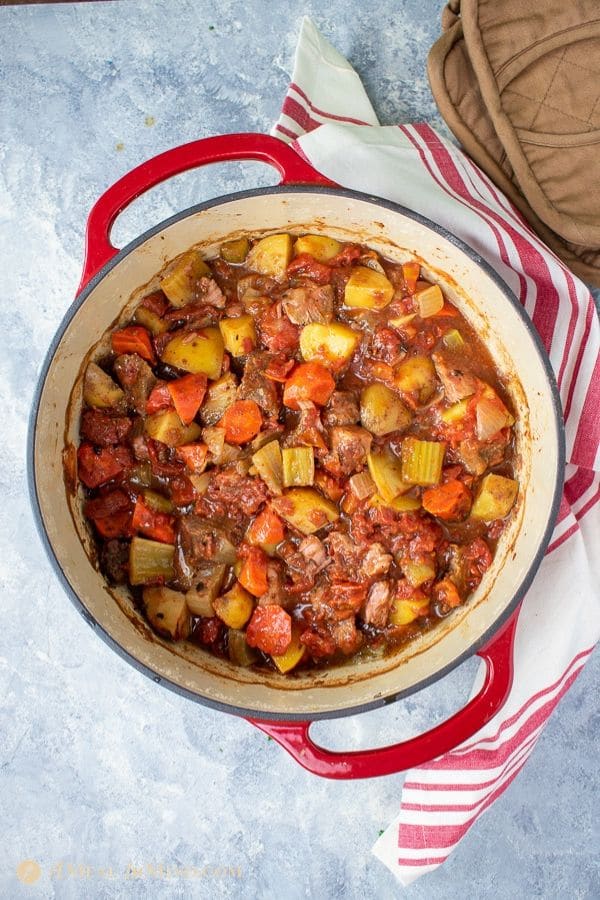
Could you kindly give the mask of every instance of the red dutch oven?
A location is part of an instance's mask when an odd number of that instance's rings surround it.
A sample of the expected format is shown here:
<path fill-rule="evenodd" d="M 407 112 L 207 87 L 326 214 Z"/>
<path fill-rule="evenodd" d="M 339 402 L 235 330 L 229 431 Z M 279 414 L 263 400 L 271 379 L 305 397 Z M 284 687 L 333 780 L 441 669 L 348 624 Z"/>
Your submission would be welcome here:
<path fill-rule="evenodd" d="M 551 368 L 537 334 L 517 301 L 493 270 L 459 239 L 417 213 L 377 197 L 339 188 L 319 174 L 293 150 L 273 137 L 239 133 L 200 140 L 166 152 L 138 166 L 106 191 L 91 211 L 87 227 L 85 263 L 79 293 L 62 322 L 43 365 L 31 417 L 28 466 L 31 497 L 42 539 L 64 588 L 92 627 L 119 653 L 152 678 L 194 700 L 242 716 L 275 739 L 310 772 L 332 778 L 357 778 L 394 773 L 435 758 L 471 737 L 502 707 L 512 683 L 512 652 L 518 603 L 530 584 L 547 546 L 560 500 L 564 462 L 563 417 Z M 366 657 L 336 668 L 298 673 L 293 677 L 242 669 L 188 644 L 172 644 L 155 635 L 134 608 L 126 589 L 109 589 L 94 563 L 94 547 L 81 510 L 81 498 L 63 477 L 63 457 L 76 447 L 82 398 L 82 374 L 89 359 L 101 353 L 103 333 L 120 321 L 126 321 L 137 302 L 156 282 L 156 277 L 168 261 L 193 245 L 214 256 L 221 242 L 238 234 L 262 235 L 284 231 L 326 234 L 367 244 L 397 262 L 417 256 L 428 278 L 437 282 L 481 334 L 504 377 L 519 418 L 516 427 L 519 496 L 511 523 L 501 538 L 493 564 L 470 601 L 429 632 L 393 655 Z M 342 753 L 319 748 L 309 737 L 312 720 L 362 712 L 406 696 L 434 682 L 476 652 L 487 664 L 483 686 L 465 707 L 442 724 L 413 739 L 384 748 Z M 279 186 L 232 194 L 195 206 L 154 227 L 119 252 L 110 242 L 110 230 L 118 214 L 145 190 L 187 169 L 225 160 L 260 160 L 276 168 L 282 176 Z"/>

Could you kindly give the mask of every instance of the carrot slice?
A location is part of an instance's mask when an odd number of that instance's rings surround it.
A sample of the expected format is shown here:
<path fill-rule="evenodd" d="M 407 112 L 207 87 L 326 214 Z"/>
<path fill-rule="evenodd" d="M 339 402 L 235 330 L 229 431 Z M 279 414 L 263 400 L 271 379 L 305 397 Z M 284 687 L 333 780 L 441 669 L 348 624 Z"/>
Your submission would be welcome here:
<path fill-rule="evenodd" d="M 224 428 L 226 441 L 233 444 L 243 444 L 255 437 L 259 432 L 262 426 L 262 416 L 259 406 L 252 400 L 239 400 L 230 405 L 220 420 L 220 425 Z"/>
<path fill-rule="evenodd" d="M 469 512 L 472 501 L 471 492 L 465 484 L 455 479 L 436 487 L 425 490 L 422 496 L 422 504 L 424 509 L 431 514 L 446 521 L 451 521 L 464 518 Z"/>
<path fill-rule="evenodd" d="M 299 401 L 311 401 L 316 404 L 322 406 L 327 403 L 335 388 L 335 381 L 326 367 L 318 362 L 309 362 L 298 365 L 285 383 L 283 398 L 283 403 L 290 408 L 296 410 L 300 408 Z"/>
<path fill-rule="evenodd" d="M 253 521 L 246 534 L 246 538 L 251 544 L 270 547 L 274 547 L 285 539 L 285 527 L 283 521 L 268 505 Z"/>
<path fill-rule="evenodd" d="M 178 446 L 175 451 L 177 457 L 181 459 L 189 470 L 196 473 L 202 473 L 206 465 L 206 461 L 208 449 L 206 444 L 199 442 Z"/>
<path fill-rule="evenodd" d="M 168 384 L 169 383 L 160 381 L 155 385 L 150 394 L 146 403 L 146 413 L 150 415 L 172 406 L 172 400 Z"/>
<path fill-rule="evenodd" d="M 267 569 L 268 563 L 268 558 L 265 552 L 259 547 L 252 546 L 250 547 L 243 547 L 240 553 L 244 557 L 242 566 L 238 576 L 238 580 L 246 590 L 254 596 L 259 597 L 266 593 L 268 589 Z"/>
<path fill-rule="evenodd" d="M 113 332 L 111 336 L 111 343 L 113 351 L 118 354 L 136 353 L 144 359 L 152 364 L 156 364 L 156 358 L 149 332 L 143 326 L 129 326 L 118 331 Z"/>
<path fill-rule="evenodd" d="M 184 425 L 189 425 L 195 417 L 203 401 L 207 386 L 207 379 L 206 375 L 200 373 L 186 375 L 174 381 L 168 383 L 167 387 L 177 412 Z"/>
<path fill-rule="evenodd" d="M 155 511 L 149 508 L 145 503 L 142 498 L 138 496 L 136 502 L 131 523 L 133 529 L 159 542 L 170 544 L 174 544 L 176 536 L 174 525 L 174 517 L 168 514 Z"/>

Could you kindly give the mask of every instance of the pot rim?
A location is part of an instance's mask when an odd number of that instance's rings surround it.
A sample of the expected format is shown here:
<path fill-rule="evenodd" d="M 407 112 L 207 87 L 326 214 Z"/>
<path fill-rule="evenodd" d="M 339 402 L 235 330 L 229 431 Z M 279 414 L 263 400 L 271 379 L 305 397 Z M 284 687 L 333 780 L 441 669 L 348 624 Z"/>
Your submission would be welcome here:
<path fill-rule="evenodd" d="M 44 358 L 33 396 L 28 425 L 26 459 L 28 490 L 37 530 L 51 565 L 60 582 L 76 608 L 110 648 L 147 677 L 180 695 L 213 709 L 243 717 L 275 721 L 302 721 L 340 718 L 376 709 L 418 692 L 441 679 L 486 645 L 508 620 L 530 587 L 547 549 L 554 527 L 561 501 L 566 456 L 564 423 L 559 392 L 548 354 L 535 327 L 517 298 L 490 263 L 465 242 L 445 228 L 419 213 L 400 204 L 377 196 L 349 189 L 317 185 L 286 184 L 229 193 L 189 207 L 153 226 L 131 241 L 98 270 L 71 303 L 62 318 Z M 554 433 L 557 446 L 557 463 L 549 517 L 535 553 L 520 586 L 502 612 L 478 639 L 469 644 L 461 654 L 431 675 L 406 688 L 371 701 L 340 709 L 314 713 L 294 713 L 262 712 L 257 716 L 256 711 L 202 696 L 160 675 L 139 660 L 114 639 L 90 613 L 77 593 L 70 584 L 45 530 L 37 488 L 34 457 L 37 426 L 41 397 L 56 351 L 73 317 L 96 287 L 114 267 L 148 240 L 168 227 L 190 216 L 236 200 L 283 193 L 332 194 L 382 207 L 411 219 L 435 232 L 461 251 L 489 277 L 516 311 L 533 341 L 551 392 Z"/>

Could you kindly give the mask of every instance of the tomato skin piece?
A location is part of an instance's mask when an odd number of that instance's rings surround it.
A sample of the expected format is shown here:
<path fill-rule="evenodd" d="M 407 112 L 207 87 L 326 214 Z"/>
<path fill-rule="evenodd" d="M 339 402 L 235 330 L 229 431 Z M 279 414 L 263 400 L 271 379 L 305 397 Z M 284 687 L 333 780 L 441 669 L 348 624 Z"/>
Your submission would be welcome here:
<path fill-rule="evenodd" d="M 174 544 L 176 536 L 174 524 L 175 520 L 173 516 L 155 511 L 149 508 L 145 503 L 142 498 L 138 496 L 136 502 L 131 523 L 133 529 L 149 538 L 163 543 Z"/>
<path fill-rule="evenodd" d="M 207 387 L 207 376 L 201 373 L 191 373 L 167 384 L 167 389 L 173 404 L 183 424 L 188 425 L 193 421 L 204 399 Z"/>
<path fill-rule="evenodd" d="M 246 641 L 250 647 L 254 647 L 269 655 L 282 655 L 287 651 L 292 639 L 292 621 L 290 616 L 280 605 L 273 604 L 262 606 L 256 606 L 246 630 Z"/>
<path fill-rule="evenodd" d="M 83 442 L 80 446 L 77 453 L 78 467 L 78 476 L 81 482 L 88 488 L 96 488 L 122 475 L 133 463 L 133 457 L 128 448 L 121 445 L 98 449 L 88 442 Z"/>
<path fill-rule="evenodd" d="M 156 357 L 149 332 L 142 326 L 132 325 L 111 333 L 111 344 L 113 351 L 119 355 L 131 353 L 136 353 L 145 360 L 153 365 L 156 363 Z"/>
<path fill-rule="evenodd" d="M 178 474 L 169 478 L 169 482 L 170 498 L 176 506 L 187 506 L 192 503 L 197 499 L 196 492 L 193 484 L 187 476 L 183 474 Z"/>
<path fill-rule="evenodd" d="M 287 276 L 300 275 L 304 275 L 319 284 L 324 285 L 330 282 L 332 273 L 330 266 L 316 260 L 311 254 L 305 253 L 301 253 L 291 261 L 287 268 Z"/>
<path fill-rule="evenodd" d="M 323 406 L 327 403 L 336 386 L 335 381 L 327 368 L 318 362 L 307 362 L 299 365 L 295 368 L 285 384 L 283 396 L 283 403 L 290 408 L 296 410 L 300 409 L 299 402 L 308 400 L 318 405 Z"/>
<path fill-rule="evenodd" d="M 243 444 L 254 438 L 259 432 L 263 423 L 262 414 L 256 402 L 252 400 L 238 400 L 231 404 L 222 417 L 219 424 L 224 428 L 226 441 L 233 444 Z"/>

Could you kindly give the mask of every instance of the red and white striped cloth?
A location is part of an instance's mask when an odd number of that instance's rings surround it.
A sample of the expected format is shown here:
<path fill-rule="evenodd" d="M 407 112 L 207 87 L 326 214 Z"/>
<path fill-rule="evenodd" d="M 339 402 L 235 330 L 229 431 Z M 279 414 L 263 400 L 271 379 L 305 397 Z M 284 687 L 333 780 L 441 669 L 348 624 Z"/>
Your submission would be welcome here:
<path fill-rule="evenodd" d="M 380 126 L 358 76 L 344 58 L 323 39 L 310 20 L 304 19 L 297 49 L 293 75 L 274 134 L 293 145 L 319 172 L 341 185 L 388 198 L 420 212 L 449 229 L 478 251 L 510 286 L 531 317 L 549 353 L 558 383 L 565 417 L 567 460 L 564 491 L 558 519 L 546 557 L 521 607 L 516 635 L 514 684 L 504 708 L 469 743 L 428 764 L 407 772 L 398 816 L 375 844 L 374 853 L 405 885 L 443 862 L 477 819 L 510 784 L 526 762 L 551 712 L 578 674 L 600 636 L 600 570 L 597 550 L 600 542 L 600 329 L 591 293 L 533 233 L 515 208 L 467 157 L 426 125 Z M 564 599 L 568 598 L 569 616 L 564 616 Z"/>

